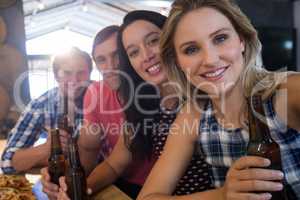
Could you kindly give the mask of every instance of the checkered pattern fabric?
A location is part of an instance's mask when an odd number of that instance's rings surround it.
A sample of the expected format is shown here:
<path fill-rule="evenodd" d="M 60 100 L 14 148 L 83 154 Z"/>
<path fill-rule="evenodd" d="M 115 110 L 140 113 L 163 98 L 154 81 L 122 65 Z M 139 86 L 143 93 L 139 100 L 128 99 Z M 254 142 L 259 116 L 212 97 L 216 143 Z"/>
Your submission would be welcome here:
<path fill-rule="evenodd" d="M 233 128 L 231 129 L 222 127 L 215 118 L 213 112 L 213 107 L 211 101 L 208 101 L 205 107 L 200 120 L 199 138 L 198 140 L 200 147 L 206 158 L 206 162 L 211 165 L 212 182 L 215 187 L 219 187 L 223 185 L 225 181 L 227 171 L 233 163 L 233 162 L 241 157 L 246 155 L 246 151 L 249 140 L 248 130 L 240 128 Z M 263 104 L 272 138 L 278 143 L 280 147 L 283 170 L 285 175 L 285 179 L 284 181 L 288 188 L 292 190 L 288 193 L 294 193 L 300 200 L 300 133 L 293 129 L 287 127 L 278 117 L 274 111 L 271 97 Z"/>

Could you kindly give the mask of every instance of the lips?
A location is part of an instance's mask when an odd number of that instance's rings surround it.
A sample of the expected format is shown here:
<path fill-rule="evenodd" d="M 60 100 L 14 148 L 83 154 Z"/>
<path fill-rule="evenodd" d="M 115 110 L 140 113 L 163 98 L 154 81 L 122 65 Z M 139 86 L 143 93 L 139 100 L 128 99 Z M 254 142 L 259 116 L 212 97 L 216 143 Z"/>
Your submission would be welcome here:
<path fill-rule="evenodd" d="M 150 75 L 157 75 L 161 70 L 160 64 L 158 63 L 154 65 L 153 65 L 145 70 L 147 71 Z"/>
<path fill-rule="evenodd" d="M 222 77 L 223 77 L 224 72 L 227 70 L 228 66 L 224 67 L 221 67 L 211 71 L 201 74 L 200 76 L 206 79 L 211 80 L 218 80 Z"/>

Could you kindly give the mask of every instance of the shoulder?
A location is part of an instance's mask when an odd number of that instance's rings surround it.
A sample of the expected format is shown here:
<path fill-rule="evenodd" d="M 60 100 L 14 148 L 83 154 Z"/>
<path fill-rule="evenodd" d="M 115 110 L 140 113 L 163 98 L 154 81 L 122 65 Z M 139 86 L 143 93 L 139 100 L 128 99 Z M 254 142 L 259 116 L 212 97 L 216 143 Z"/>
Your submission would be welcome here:
<path fill-rule="evenodd" d="M 108 86 L 107 85 L 104 81 L 95 81 L 91 83 L 88 88 L 86 92 L 86 95 L 105 94 L 107 94 L 112 92 L 113 90 Z"/>
<path fill-rule="evenodd" d="M 292 72 L 294 73 L 285 73 L 285 76 L 282 77 L 279 85 L 278 90 L 279 95 L 276 95 L 276 100 L 280 100 L 283 98 L 287 98 L 289 104 L 299 104 L 300 96 L 299 97 L 300 87 L 299 88 L 300 80 L 300 73 L 296 72 Z"/>
<path fill-rule="evenodd" d="M 89 84 L 91 85 L 88 86 L 88 90 L 92 90 L 100 88 L 100 87 L 102 83 L 102 81 L 98 82 L 100 81 L 95 81 Z"/>
<path fill-rule="evenodd" d="M 179 128 L 182 133 L 184 134 L 188 134 L 192 136 L 194 138 L 198 136 L 199 129 L 199 125 L 201 116 L 202 109 L 202 105 L 198 103 L 190 101 L 186 101 L 183 106 L 179 112 L 174 123 L 172 125 L 173 128 Z"/>
<path fill-rule="evenodd" d="M 88 86 L 88 87 L 85 92 L 84 97 L 84 101 L 86 101 L 86 100 L 91 98 L 92 97 L 97 97 L 100 92 L 100 82 L 95 82 L 97 81 L 93 82 Z"/>
<path fill-rule="evenodd" d="M 195 118 L 199 119 L 201 115 L 201 111 L 202 105 L 196 102 L 190 101 L 186 101 L 183 105 L 179 113 L 180 116 L 190 120 L 193 119 L 197 119 Z"/>
<path fill-rule="evenodd" d="M 286 73 L 286 75 L 281 81 L 278 88 L 277 88 L 273 101 L 274 107 L 276 112 L 283 121 L 284 122 L 292 127 L 296 125 L 292 125 L 294 124 L 299 124 L 297 123 L 300 118 L 300 94 L 299 96 L 300 90 L 300 86 L 299 88 L 300 80 L 300 73 Z M 295 123 L 292 122 L 295 121 Z M 289 120 L 286 119 L 288 118 Z"/>
<path fill-rule="evenodd" d="M 57 103 L 59 96 L 59 91 L 57 87 L 53 88 L 54 89 L 49 90 L 37 98 L 34 99 L 29 102 L 26 109 L 40 109 L 44 108 L 44 107 L 49 105 L 49 103 L 51 104 L 53 103 L 54 105 L 56 101 Z"/>

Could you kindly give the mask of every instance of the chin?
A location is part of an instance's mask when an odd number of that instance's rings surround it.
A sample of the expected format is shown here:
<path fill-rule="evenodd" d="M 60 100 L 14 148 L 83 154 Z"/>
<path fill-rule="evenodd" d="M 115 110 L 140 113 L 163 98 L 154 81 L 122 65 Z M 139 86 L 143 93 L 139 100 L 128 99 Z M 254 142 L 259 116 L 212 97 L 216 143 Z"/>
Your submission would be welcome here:
<path fill-rule="evenodd" d="M 163 76 L 164 77 L 156 77 L 153 79 L 152 77 L 152 80 L 147 81 L 152 84 L 157 86 L 161 84 L 166 82 L 167 80 L 167 78 Z"/>
<path fill-rule="evenodd" d="M 120 81 L 118 80 L 114 80 L 116 79 L 112 80 L 105 80 L 105 81 L 110 88 L 114 90 L 118 89 L 120 85 Z"/>

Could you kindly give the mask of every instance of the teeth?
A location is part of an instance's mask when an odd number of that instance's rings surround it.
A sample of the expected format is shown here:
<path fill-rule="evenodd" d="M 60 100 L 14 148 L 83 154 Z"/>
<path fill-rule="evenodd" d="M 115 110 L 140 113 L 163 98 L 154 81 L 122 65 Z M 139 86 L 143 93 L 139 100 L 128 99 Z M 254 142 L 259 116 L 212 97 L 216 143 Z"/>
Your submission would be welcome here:
<path fill-rule="evenodd" d="M 226 68 L 222 68 L 214 72 L 210 73 L 208 73 L 204 74 L 205 77 L 209 77 L 210 78 L 219 76 L 220 74 L 224 72 Z"/>
<path fill-rule="evenodd" d="M 159 64 L 155 65 L 147 69 L 148 72 L 153 73 L 159 70 L 160 68 Z"/>

